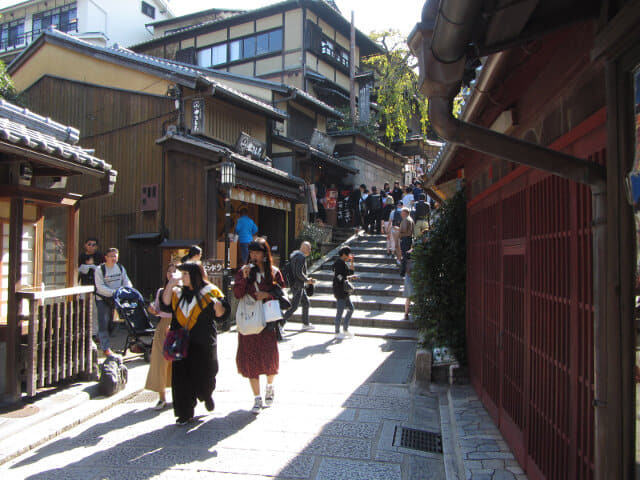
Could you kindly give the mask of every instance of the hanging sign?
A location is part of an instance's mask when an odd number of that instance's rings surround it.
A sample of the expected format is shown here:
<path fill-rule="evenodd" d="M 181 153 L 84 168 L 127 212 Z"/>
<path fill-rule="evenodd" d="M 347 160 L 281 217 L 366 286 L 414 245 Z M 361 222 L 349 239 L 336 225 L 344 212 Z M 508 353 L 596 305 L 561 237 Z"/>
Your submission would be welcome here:
<path fill-rule="evenodd" d="M 203 98 L 195 98 L 192 103 L 192 117 L 191 134 L 204 134 L 204 114 L 205 102 Z"/>
<path fill-rule="evenodd" d="M 241 155 L 250 157 L 255 160 L 263 160 L 266 153 L 266 144 L 258 140 L 243 132 L 242 131 L 236 143 L 236 152 Z"/>

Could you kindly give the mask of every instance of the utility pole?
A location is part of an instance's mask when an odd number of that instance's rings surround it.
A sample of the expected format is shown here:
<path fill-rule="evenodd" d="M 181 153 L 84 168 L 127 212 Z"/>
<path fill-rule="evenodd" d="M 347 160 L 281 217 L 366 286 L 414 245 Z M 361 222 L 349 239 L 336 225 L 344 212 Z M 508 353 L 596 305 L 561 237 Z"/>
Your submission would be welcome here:
<path fill-rule="evenodd" d="M 351 24 L 350 47 L 350 109 L 353 126 L 354 128 L 357 124 L 356 115 L 356 102 L 355 79 L 355 56 L 356 50 L 355 33 L 354 14 L 354 10 L 351 13 Z"/>

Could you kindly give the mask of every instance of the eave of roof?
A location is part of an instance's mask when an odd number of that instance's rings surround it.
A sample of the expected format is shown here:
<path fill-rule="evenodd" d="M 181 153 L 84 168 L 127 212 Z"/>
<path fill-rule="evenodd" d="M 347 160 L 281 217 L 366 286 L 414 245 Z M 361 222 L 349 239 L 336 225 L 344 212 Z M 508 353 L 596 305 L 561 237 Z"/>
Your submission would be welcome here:
<path fill-rule="evenodd" d="M 372 140 L 368 137 L 364 135 L 360 132 L 356 130 L 344 130 L 342 131 L 337 131 L 329 132 L 328 135 L 333 137 L 357 136 L 374 145 L 378 148 L 383 150 L 395 156 L 404 161 L 408 158 L 391 149 L 379 143 Z"/>
<path fill-rule="evenodd" d="M 333 20 L 339 22 L 338 29 L 349 38 L 350 22 L 326 3 L 320 0 L 286 0 L 281 2 L 273 4 L 228 17 L 223 19 L 210 21 L 190 27 L 186 27 L 178 32 L 131 46 L 130 49 L 139 49 L 142 47 L 148 47 L 164 42 L 169 38 L 177 40 L 183 36 L 190 36 L 205 31 L 213 26 L 223 28 L 238 23 L 243 23 L 255 19 L 300 7 L 306 7 L 318 14 L 319 13 L 325 14 Z M 362 56 L 370 55 L 374 53 L 382 53 L 382 48 L 362 32 L 356 29 L 356 39 L 360 46 Z"/>
<path fill-rule="evenodd" d="M 232 158 L 236 163 L 249 169 L 296 186 L 304 185 L 305 181 L 298 177 L 289 174 L 283 171 L 267 165 L 263 163 L 238 154 L 226 147 L 191 135 L 173 134 L 168 134 L 156 140 L 156 144 L 162 144 L 168 141 L 173 140 L 177 141 L 215 152 L 223 155 L 228 158 Z"/>
<path fill-rule="evenodd" d="M 170 80 L 190 88 L 196 88 L 203 83 L 222 96 L 268 116 L 281 120 L 288 118 L 286 112 L 280 110 L 265 102 L 261 101 L 221 83 L 206 75 L 206 72 L 181 63 L 142 54 L 121 48 L 97 46 L 53 29 L 49 29 L 44 32 L 17 57 L 12 61 L 8 68 L 8 73 L 12 73 L 21 65 L 39 48 L 42 43 L 46 42 L 85 53 L 95 58 L 117 63 L 120 61 L 130 67 L 134 66 L 138 69 Z"/>
<path fill-rule="evenodd" d="M 49 134 L 28 127 L 23 124 L 2 116 L 2 112 L 0 110 L 0 141 L 35 152 L 64 161 L 71 167 L 75 165 L 83 170 L 95 171 L 102 173 L 112 171 L 112 166 L 103 160 L 98 158 L 79 146 L 70 144 L 62 141 Z"/>
<path fill-rule="evenodd" d="M 309 152 L 310 155 L 353 174 L 357 174 L 359 170 L 344 164 L 343 162 L 319 150 L 304 142 L 279 135 L 273 135 L 273 140 L 281 142 L 281 143 L 298 149 L 304 151 Z"/>
<path fill-rule="evenodd" d="M 314 108 L 317 109 L 334 118 L 344 119 L 345 115 L 317 98 L 306 92 L 296 87 L 289 87 L 290 92 L 294 97 L 295 101 L 303 101 L 300 103 L 304 103 L 308 104 Z"/>
<path fill-rule="evenodd" d="M 191 19 L 201 15 L 205 15 L 217 13 L 243 13 L 247 10 L 226 9 L 220 8 L 211 8 L 213 9 L 204 10 L 180 16 L 148 23 L 145 25 L 154 27 L 168 25 Z"/>

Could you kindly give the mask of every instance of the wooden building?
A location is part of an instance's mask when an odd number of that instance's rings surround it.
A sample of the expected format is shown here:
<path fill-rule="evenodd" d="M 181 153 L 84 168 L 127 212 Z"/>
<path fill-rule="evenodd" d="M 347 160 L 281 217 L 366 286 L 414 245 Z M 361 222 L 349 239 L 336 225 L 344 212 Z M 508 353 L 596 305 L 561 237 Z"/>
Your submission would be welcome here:
<path fill-rule="evenodd" d="M 287 85 L 289 89 L 274 97 L 275 104 L 288 111 L 289 120 L 277 128 L 272 139 L 274 165 L 302 178 L 307 182 L 351 186 L 363 183 L 370 185 L 378 183 L 380 178 L 400 179 L 405 158 L 392 154 L 394 161 L 380 162 L 380 153 L 385 147 L 376 147 L 356 132 L 348 139 L 339 134 L 340 142 L 370 145 L 357 155 L 350 154 L 342 159 L 342 150 L 332 150 L 337 140 L 323 137 L 327 130 L 326 118 L 342 118 L 342 114 L 333 108 L 348 108 L 351 89 L 350 80 L 350 23 L 329 2 L 308 0 L 288 0 L 262 8 L 240 13 L 204 11 L 198 23 L 193 14 L 156 23 L 156 39 L 131 47 L 134 51 L 211 69 L 221 75 L 225 72 L 270 81 L 279 86 Z M 358 101 L 361 95 L 370 95 L 371 74 L 361 73 L 361 61 L 364 57 L 381 52 L 380 46 L 356 29 L 354 87 Z M 286 99 L 296 98 L 295 103 Z"/>
<path fill-rule="evenodd" d="M 637 252 L 632 200 L 638 198 L 626 176 L 637 172 L 638 107 L 640 95 L 640 3 L 636 1 L 523 2 L 488 11 L 482 1 L 457 2 L 429 0 L 408 42 L 420 60 L 421 88 L 429 99 L 430 125 L 448 142 L 427 174 L 430 184 L 447 181 L 464 172 L 467 200 L 467 329 L 469 365 L 472 383 L 530 479 L 637 479 L 635 432 L 638 426 L 634 374 L 636 329 L 634 323 Z M 482 64 L 458 119 L 452 116 L 452 99 Z"/>
<path fill-rule="evenodd" d="M 301 197 L 302 180 L 271 166 L 264 155 L 272 121 L 286 121 L 287 113 L 258 98 L 272 91 L 254 85 L 254 96 L 239 91 L 200 70 L 123 49 L 97 47 L 57 31 L 47 31 L 9 66 L 16 85 L 30 105 L 59 120 L 79 125 L 84 131 L 83 143 L 94 148 L 100 154 L 112 159 L 121 174 L 118 194 L 106 199 L 88 201 L 81 215 L 81 235 L 96 235 L 103 247 L 116 246 L 121 249 L 121 260 L 130 273 L 135 286 L 147 294 L 153 292 L 162 279 L 163 251 L 159 244 L 173 249 L 197 243 L 204 247 L 206 258 L 223 258 L 224 253 L 217 248 L 223 237 L 223 220 L 219 210 L 224 193 L 219 190 L 217 166 L 225 159 L 237 165 L 237 184 L 232 193 L 234 217 L 241 203 L 247 204 L 256 223 L 280 251 L 287 251 L 293 240 L 294 206 Z M 255 148 L 241 149 L 239 138 L 244 138 Z"/>
<path fill-rule="evenodd" d="M 0 262 L 0 401 L 14 402 L 24 393 L 34 396 L 36 388 L 54 385 L 59 381 L 91 372 L 91 308 L 93 287 L 75 287 L 77 275 L 77 260 L 79 253 L 79 213 L 86 202 L 113 193 L 117 174 L 110 164 L 94 156 L 93 152 L 77 145 L 79 134 L 77 130 L 1 100 L 0 102 Z M 81 177 L 87 189 L 80 195 L 69 179 Z"/>

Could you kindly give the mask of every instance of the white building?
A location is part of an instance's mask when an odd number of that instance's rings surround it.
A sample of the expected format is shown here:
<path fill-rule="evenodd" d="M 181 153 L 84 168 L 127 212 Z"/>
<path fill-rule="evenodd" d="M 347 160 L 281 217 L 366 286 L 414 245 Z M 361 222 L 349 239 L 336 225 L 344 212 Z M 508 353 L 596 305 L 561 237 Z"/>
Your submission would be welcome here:
<path fill-rule="evenodd" d="M 0 10 L 0 60 L 8 63 L 39 35 L 44 30 L 52 25 L 59 30 L 102 46 L 111 45 L 117 43 L 122 46 L 137 44 L 153 38 L 153 34 L 147 29 L 146 24 L 175 17 L 168 7 L 169 0 L 32 0 L 20 2 Z"/>

